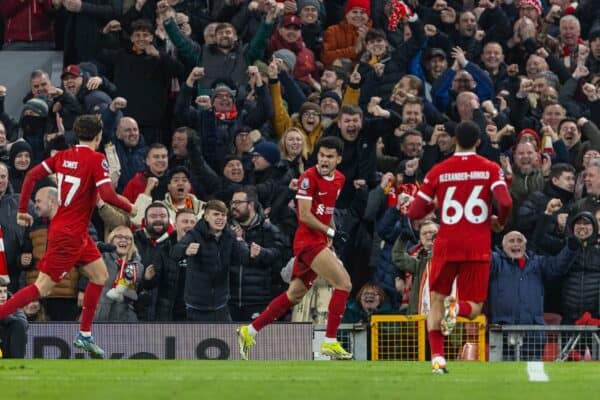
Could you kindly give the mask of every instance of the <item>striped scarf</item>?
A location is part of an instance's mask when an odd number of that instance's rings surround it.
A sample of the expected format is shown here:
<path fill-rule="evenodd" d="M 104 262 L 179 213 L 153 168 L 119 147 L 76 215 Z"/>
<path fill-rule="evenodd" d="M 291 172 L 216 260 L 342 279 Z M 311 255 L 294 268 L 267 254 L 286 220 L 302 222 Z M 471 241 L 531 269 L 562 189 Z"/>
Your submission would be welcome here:
<path fill-rule="evenodd" d="M 10 282 L 10 280 L 8 272 L 8 268 L 6 260 L 5 252 L 3 238 L 3 233 L 1 225 L 0 227 L 0 278 L 4 279 L 8 284 Z"/>

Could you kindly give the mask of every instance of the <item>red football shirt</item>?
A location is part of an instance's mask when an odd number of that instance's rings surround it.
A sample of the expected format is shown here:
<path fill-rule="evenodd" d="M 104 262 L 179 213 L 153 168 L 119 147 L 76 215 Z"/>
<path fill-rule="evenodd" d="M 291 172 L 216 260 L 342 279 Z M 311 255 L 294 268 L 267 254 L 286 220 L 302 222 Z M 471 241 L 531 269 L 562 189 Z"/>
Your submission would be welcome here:
<path fill-rule="evenodd" d="M 336 201 L 343 187 L 345 180 L 344 174 L 336 170 L 332 177 L 322 177 L 314 166 L 305 171 L 300 177 L 298 181 L 298 190 L 296 195 L 296 199 L 312 200 L 311 213 L 322 223 L 329 226 L 333 215 Z M 322 243 L 327 241 L 327 235 L 323 232 L 311 229 L 301 222 L 298 215 L 299 226 L 296 232 L 294 240 L 294 247 L 301 247 L 316 243 Z"/>
<path fill-rule="evenodd" d="M 62 151 L 47 159 L 41 164 L 49 174 L 56 173 L 59 199 L 59 206 L 56 214 L 51 223 L 51 230 L 64 231 L 66 227 L 72 235 L 83 235 L 87 234 L 91 217 L 97 201 L 97 187 L 106 184 L 112 185 L 109 175 L 109 167 L 104 155 L 91 149 L 90 147 L 78 145 L 73 148 Z"/>
<path fill-rule="evenodd" d="M 434 242 L 433 254 L 447 261 L 489 261 L 491 251 L 491 239 L 490 218 L 492 214 L 492 192 L 504 192 L 501 197 L 510 199 L 502 171 L 499 165 L 474 153 L 458 153 L 433 167 L 427 175 L 417 195 L 417 199 L 412 203 L 408 214 L 410 219 L 419 219 L 423 217 L 423 202 L 431 204 L 436 197 L 440 224 L 440 228 Z"/>

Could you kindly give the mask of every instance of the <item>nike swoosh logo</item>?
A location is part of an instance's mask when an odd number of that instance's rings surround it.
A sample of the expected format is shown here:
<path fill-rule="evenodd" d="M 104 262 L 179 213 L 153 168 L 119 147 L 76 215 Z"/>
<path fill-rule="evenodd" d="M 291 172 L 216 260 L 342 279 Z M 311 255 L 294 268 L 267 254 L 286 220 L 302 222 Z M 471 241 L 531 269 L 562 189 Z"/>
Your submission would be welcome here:
<path fill-rule="evenodd" d="M 327 192 L 318 192 L 319 197 L 320 196 L 323 196 L 327 194 Z"/>

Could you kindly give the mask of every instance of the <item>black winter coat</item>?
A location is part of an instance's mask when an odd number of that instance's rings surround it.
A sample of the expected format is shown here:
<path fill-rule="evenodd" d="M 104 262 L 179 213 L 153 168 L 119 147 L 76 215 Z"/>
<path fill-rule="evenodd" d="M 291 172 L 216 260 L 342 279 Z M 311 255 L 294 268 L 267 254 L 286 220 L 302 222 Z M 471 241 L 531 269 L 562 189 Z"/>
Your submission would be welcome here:
<path fill-rule="evenodd" d="M 249 253 L 248 247 L 243 240 L 238 240 L 230 228 L 226 227 L 219 238 L 210 232 L 207 223 L 203 218 L 173 247 L 170 254 L 173 259 L 180 260 L 185 257 L 186 248 L 192 243 L 198 243 L 201 247 L 195 256 L 187 256 L 187 266 L 184 299 L 187 306 L 203 311 L 216 311 L 226 306 L 230 297 L 229 282 L 230 269 L 234 266 L 248 263 Z"/>
<path fill-rule="evenodd" d="M 563 277 L 562 288 L 562 308 L 563 324 L 574 324 L 576 320 L 580 318 L 584 312 L 589 311 L 595 319 L 600 317 L 599 303 L 600 299 L 600 245 L 597 240 L 598 226 L 593 214 L 587 212 L 583 212 L 576 215 L 571 221 L 575 221 L 580 216 L 585 214 L 594 227 L 592 236 L 587 240 L 583 242 L 581 248 L 578 252 L 568 273 Z"/>
<path fill-rule="evenodd" d="M 233 265 L 230 272 L 231 302 L 240 307 L 252 305 L 268 304 L 273 297 L 272 288 L 273 278 L 278 276 L 281 269 L 287 260 L 283 258 L 284 250 L 284 239 L 280 231 L 276 226 L 265 220 L 264 216 L 259 214 L 257 220 L 248 227 L 242 227 L 245 233 L 244 240 L 249 245 L 254 242 L 262 247 L 259 255 L 254 258 L 249 258 L 246 264 Z"/>

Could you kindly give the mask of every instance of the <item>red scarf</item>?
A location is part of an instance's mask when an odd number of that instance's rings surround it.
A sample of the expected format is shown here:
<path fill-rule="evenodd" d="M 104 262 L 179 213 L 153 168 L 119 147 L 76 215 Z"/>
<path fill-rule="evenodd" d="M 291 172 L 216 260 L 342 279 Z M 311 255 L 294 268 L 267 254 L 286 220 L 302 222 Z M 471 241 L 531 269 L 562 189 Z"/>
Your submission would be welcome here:
<path fill-rule="evenodd" d="M 572 55 L 570 50 L 567 46 L 563 46 L 563 57 L 568 57 Z M 580 45 L 584 43 L 582 39 L 580 38 L 578 38 L 578 45 Z"/>
<path fill-rule="evenodd" d="M 238 114 L 237 108 L 235 104 L 234 104 L 229 112 L 219 112 L 215 111 L 214 113 L 216 118 L 220 120 L 233 120 L 237 118 Z"/>
<path fill-rule="evenodd" d="M 3 238 L 3 233 L 1 225 L 0 228 L 0 278 L 2 278 L 9 284 L 10 280 L 8 272 L 8 268 L 6 260 L 4 245 Z"/>
<path fill-rule="evenodd" d="M 137 279 L 137 272 L 135 264 L 131 264 L 131 267 L 133 270 L 130 278 L 126 276 L 126 271 L 128 264 L 126 260 L 119 258 L 116 261 L 117 265 L 119 265 L 119 271 L 112 286 L 114 288 L 120 284 L 129 285 L 134 287 Z"/>

